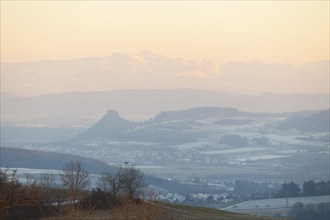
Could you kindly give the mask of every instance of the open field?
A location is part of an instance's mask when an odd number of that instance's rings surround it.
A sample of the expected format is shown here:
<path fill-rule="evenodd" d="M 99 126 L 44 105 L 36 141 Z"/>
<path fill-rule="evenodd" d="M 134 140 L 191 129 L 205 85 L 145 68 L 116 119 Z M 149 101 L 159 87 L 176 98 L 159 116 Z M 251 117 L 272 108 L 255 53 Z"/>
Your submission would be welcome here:
<path fill-rule="evenodd" d="M 268 199 L 254 200 L 248 201 L 238 204 L 222 209 L 223 210 L 231 212 L 240 213 L 259 215 L 268 216 L 273 216 L 278 213 L 283 214 L 287 213 L 286 212 L 286 205 L 287 199 L 285 198 L 278 198 L 274 199 Z M 330 196 L 328 195 L 326 196 L 301 197 L 289 198 L 288 199 L 288 206 L 291 208 L 295 203 L 300 202 L 304 204 L 316 204 L 321 203 L 330 202 Z"/>
<path fill-rule="evenodd" d="M 209 208 L 204 207 L 192 206 L 181 205 L 166 203 L 161 203 L 162 205 L 170 208 L 173 212 L 177 214 L 181 213 L 185 213 L 187 218 L 185 219 L 208 220 L 218 220 L 222 219 L 243 220 L 262 220 L 273 219 L 271 218 L 254 216 L 250 215 L 235 213 Z"/>

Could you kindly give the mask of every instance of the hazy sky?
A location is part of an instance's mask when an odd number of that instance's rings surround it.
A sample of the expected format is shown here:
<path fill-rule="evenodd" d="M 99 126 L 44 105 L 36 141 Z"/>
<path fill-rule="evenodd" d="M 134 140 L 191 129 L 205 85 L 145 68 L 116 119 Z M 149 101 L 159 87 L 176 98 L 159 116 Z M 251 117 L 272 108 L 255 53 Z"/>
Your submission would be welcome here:
<path fill-rule="evenodd" d="M 137 53 L 144 49 L 148 49 L 158 54 L 164 54 L 171 57 L 198 58 L 207 58 L 225 61 L 232 60 L 246 62 L 257 59 L 267 62 L 292 63 L 296 65 L 319 60 L 329 60 L 329 1 L 211 1 L 207 2 L 201 1 L 169 1 L 149 2 L 131 1 L 118 2 L 110 1 L 43 1 L 1 1 L 1 62 L 6 63 L 32 61 L 47 59 L 68 59 L 95 56 L 104 57 L 114 52 L 129 53 Z"/>

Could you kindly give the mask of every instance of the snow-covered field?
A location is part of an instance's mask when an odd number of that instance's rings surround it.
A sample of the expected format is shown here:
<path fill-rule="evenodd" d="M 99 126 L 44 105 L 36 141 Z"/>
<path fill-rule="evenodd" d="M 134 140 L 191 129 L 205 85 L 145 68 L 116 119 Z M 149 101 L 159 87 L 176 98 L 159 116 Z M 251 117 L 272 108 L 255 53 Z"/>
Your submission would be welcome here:
<path fill-rule="evenodd" d="M 301 197 L 289 198 L 264 199 L 258 200 L 254 200 L 248 201 L 228 207 L 221 209 L 223 210 L 233 212 L 258 215 L 263 215 L 272 216 L 277 213 L 285 214 L 287 205 L 288 203 L 288 207 L 292 207 L 295 203 L 300 202 L 304 204 L 316 204 L 321 203 L 330 202 L 330 196 L 328 195 L 326 196 Z"/>
<path fill-rule="evenodd" d="M 316 138 L 330 134 L 323 132 L 303 132 L 292 130 L 284 131 L 279 130 L 273 125 L 279 122 L 284 118 L 263 117 L 250 118 L 240 118 L 236 120 L 249 120 L 248 124 L 239 125 L 231 124 L 230 125 L 217 123 L 217 118 L 193 120 L 176 120 L 143 125 L 137 127 L 147 138 L 142 140 L 132 138 L 128 140 L 92 139 L 74 142 L 48 143 L 44 144 L 32 143 L 19 145 L 18 143 L 14 144 L 22 148 L 65 153 L 94 158 L 119 167 L 125 161 L 135 165 L 146 173 L 162 177 L 185 180 L 198 176 L 203 178 L 234 179 L 274 180 L 279 182 L 286 180 L 288 175 L 292 180 L 303 181 L 307 179 L 329 180 L 329 142 Z M 246 143 L 225 143 L 221 142 L 222 137 L 233 135 L 246 141 Z M 149 136 L 165 130 L 165 134 L 158 139 L 147 140 Z M 170 139 L 178 139 L 174 141 Z M 317 139 L 310 138 L 311 136 Z"/>

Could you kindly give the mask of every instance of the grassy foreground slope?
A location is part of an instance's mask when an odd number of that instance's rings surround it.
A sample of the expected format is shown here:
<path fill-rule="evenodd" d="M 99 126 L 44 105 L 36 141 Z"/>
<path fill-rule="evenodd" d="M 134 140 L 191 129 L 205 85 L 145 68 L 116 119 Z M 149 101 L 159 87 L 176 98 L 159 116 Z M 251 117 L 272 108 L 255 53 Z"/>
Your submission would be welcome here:
<path fill-rule="evenodd" d="M 249 215 L 227 212 L 209 208 L 193 206 L 180 205 L 160 202 L 156 204 L 152 203 L 146 203 L 138 205 L 130 204 L 126 204 L 121 207 L 108 210 L 97 210 L 81 211 L 77 210 L 72 212 L 68 212 L 65 214 L 58 216 L 43 218 L 40 220 L 71 220 L 75 219 L 84 220 L 117 220 L 121 219 L 130 220 L 274 220 L 273 218 L 265 217 L 261 217 Z"/>
<path fill-rule="evenodd" d="M 175 220 L 179 219 L 186 220 L 184 219 L 199 220 L 270 220 L 274 218 L 265 217 L 261 217 L 242 214 L 228 212 L 210 208 L 194 206 L 179 205 L 175 204 L 165 203 L 161 203 L 162 206 L 167 207 L 171 210 L 168 213 L 172 218 L 169 219 L 175 219 Z"/>

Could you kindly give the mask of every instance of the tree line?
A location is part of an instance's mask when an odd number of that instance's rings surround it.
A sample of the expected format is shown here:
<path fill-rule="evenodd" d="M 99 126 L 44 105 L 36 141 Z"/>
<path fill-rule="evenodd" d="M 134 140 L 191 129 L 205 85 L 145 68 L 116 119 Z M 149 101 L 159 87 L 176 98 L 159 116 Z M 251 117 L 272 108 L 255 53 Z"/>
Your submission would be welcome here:
<path fill-rule="evenodd" d="M 314 180 L 310 180 L 308 181 L 304 181 L 304 182 L 301 189 L 300 185 L 292 181 L 288 183 L 284 183 L 281 188 L 277 194 L 277 197 L 294 197 L 307 196 L 305 197 L 311 196 L 315 196 L 330 195 L 330 181 L 324 182 L 326 181 L 315 182 Z"/>
<path fill-rule="evenodd" d="M 17 171 L 0 170 L 0 219 L 6 220 L 23 219 L 35 219 L 43 217 L 69 215 L 75 219 L 79 219 L 78 213 L 84 210 L 111 209 L 112 217 L 115 219 L 126 215 L 125 219 L 129 219 L 127 216 L 136 210 L 134 216 L 140 216 L 136 214 L 138 211 L 142 217 L 137 219 L 151 219 L 150 216 L 155 216 L 161 213 L 159 209 L 149 203 L 142 197 L 144 189 L 147 185 L 145 181 L 143 172 L 131 165 L 119 166 L 114 173 L 104 169 L 97 180 L 97 187 L 91 190 L 89 186 L 91 182 L 89 173 L 86 170 L 84 164 L 80 161 L 70 161 L 64 165 L 59 175 L 59 181 L 57 181 L 54 174 L 41 174 L 38 179 L 30 179 L 24 184 L 20 183 L 17 175 Z M 123 208 L 130 211 L 122 211 Z"/>

